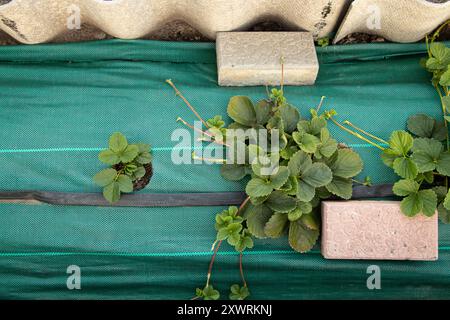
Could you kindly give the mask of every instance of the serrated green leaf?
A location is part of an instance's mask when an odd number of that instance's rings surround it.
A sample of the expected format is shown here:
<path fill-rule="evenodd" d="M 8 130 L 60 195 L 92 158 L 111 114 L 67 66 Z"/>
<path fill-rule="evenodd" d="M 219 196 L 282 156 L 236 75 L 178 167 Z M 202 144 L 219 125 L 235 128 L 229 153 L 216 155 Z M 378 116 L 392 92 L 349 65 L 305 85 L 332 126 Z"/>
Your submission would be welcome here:
<path fill-rule="evenodd" d="M 320 143 L 320 139 L 315 136 L 311 134 L 306 133 L 302 133 L 295 131 L 292 135 L 292 136 L 294 140 L 300 148 L 303 151 L 307 153 L 315 153 Z"/>
<path fill-rule="evenodd" d="M 413 145 L 413 138 L 410 134 L 405 131 L 400 130 L 398 131 L 394 131 L 391 136 L 389 141 L 389 145 L 392 150 L 398 155 L 401 155 L 406 156 L 411 149 Z"/>
<path fill-rule="evenodd" d="M 244 165 L 232 164 L 223 164 L 221 168 L 221 174 L 224 179 L 231 181 L 239 181 L 243 179 L 247 174 L 246 170 Z"/>
<path fill-rule="evenodd" d="M 339 149 L 337 152 L 337 156 L 334 161 L 330 161 L 329 166 L 334 176 L 338 176 L 344 178 L 348 178 L 353 177 L 360 173 L 363 167 L 362 161 L 359 155 L 355 152 L 350 149 Z"/>
<path fill-rule="evenodd" d="M 436 120 L 427 115 L 423 114 L 419 114 L 409 117 L 409 118 L 407 122 L 407 127 L 410 132 L 419 137 L 424 138 L 430 138 L 432 135 Z"/>
<path fill-rule="evenodd" d="M 389 167 L 392 168 L 393 168 L 393 163 L 398 157 L 398 156 L 393 150 L 389 149 L 385 149 L 381 155 L 381 158 L 384 164 Z"/>
<path fill-rule="evenodd" d="M 231 118 L 238 123 L 247 126 L 253 126 L 256 122 L 256 117 L 255 110 L 253 104 L 249 98 L 245 96 L 235 96 L 230 99 L 227 109 L 227 112 L 230 117 Z"/>
<path fill-rule="evenodd" d="M 300 201 L 297 204 L 297 208 L 301 210 L 302 212 L 302 213 L 306 214 L 311 213 L 312 209 L 312 206 L 310 202 L 306 202 Z"/>
<path fill-rule="evenodd" d="M 220 298 L 220 294 L 219 291 L 216 290 L 212 287 L 214 286 L 209 285 L 203 289 L 203 296 L 204 300 L 217 300 Z"/>
<path fill-rule="evenodd" d="M 332 181 L 327 185 L 326 184 L 326 189 L 333 194 L 339 196 L 339 197 L 347 200 L 351 198 L 352 196 L 353 187 L 353 183 L 351 178 L 344 178 L 336 176 L 334 176 Z"/>
<path fill-rule="evenodd" d="M 442 151 L 443 147 L 442 143 L 434 139 L 426 138 L 415 138 L 414 141 L 412 151 L 415 152 L 422 152 L 429 155 L 432 159 L 437 159 Z"/>
<path fill-rule="evenodd" d="M 248 287 L 245 286 L 241 287 L 237 284 L 235 284 L 231 286 L 230 291 L 231 291 L 229 296 L 230 300 L 243 300 L 247 298 L 250 294 Z"/>
<path fill-rule="evenodd" d="M 329 132 L 327 128 L 322 128 L 320 135 L 321 144 L 319 146 L 317 151 L 323 156 L 327 158 L 331 157 L 336 151 L 337 149 L 338 144 L 336 140 L 331 138 Z"/>
<path fill-rule="evenodd" d="M 103 195 L 105 198 L 105 199 L 111 203 L 113 203 L 117 202 L 120 198 L 120 191 L 119 184 L 116 182 L 112 182 L 112 183 L 106 186 L 105 187 L 103 190 Z"/>
<path fill-rule="evenodd" d="M 310 121 L 304 120 L 299 120 L 299 122 L 297 124 L 297 128 L 298 132 L 302 134 L 305 133 L 311 133 Z"/>
<path fill-rule="evenodd" d="M 101 171 L 94 176 L 93 179 L 96 184 L 102 187 L 106 186 L 113 182 L 115 179 L 117 175 L 117 171 L 115 169 L 109 168 Z"/>
<path fill-rule="evenodd" d="M 130 177 L 122 174 L 118 176 L 117 183 L 119 184 L 119 188 L 121 192 L 128 193 L 133 191 L 133 183 Z"/>
<path fill-rule="evenodd" d="M 438 59 L 442 59 L 446 54 L 446 48 L 444 44 L 440 42 L 434 42 L 430 44 L 430 48 L 429 48 L 432 55 L 434 57 Z"/>
<path fill-rule="evenodd" d="M 442 223 L 449 224 L 450 222 L 450 210 L 445 208 L 443 204 L 442 203 L 438 206 L 437 211 L 438 209 L 439 218 Z"/>
<path fill-rule="evenodd" d="M 418 173 L 418 168 L 416 164 L 412 159 L 404 157 L 399 157 L 394 160 L 393 165 L 394 172 L 400 176 L 401 177 L 407 179 L 415 179 Z"/>
<path fill-rule="evenodd" d="M 117 154 L 119 157 L 121 162 L 126 163 L 133 161 L 137 156 L 139 151 L 138 152 L 138 147 L 135 145 L 129 145 L 125 148 L 126 149 Z"/>
<path fill-rule="evenodd" d="M 314 135 L 318 135 L 322 132 L 320 131 L 327 126 L 327 121 L 322 117 L 313 117 L 310 122 L 310 133 Z"/>
<path fill-rule="evenodd" d="M 268 196 L 263 196 L 265 197 L 253 197 L 255 198 L 250 197 L 250 200 L 252 204 L 256 206 L 262 204 L 267 200 Z"/>
<path fill-rule="evenodd" d="M 314 198 L 315 194 L 315 188 L 302 180 L 299 180 L 299 183 L 297 193 L 297 197 L 300 201 L 307 202 L 311 201 Z"/>
<path fill-rule="evenodd" d="M 287 147 L 280 151 L 280 156 L 284 159 L 285 159 L 289 160 L 295 153 L 299 151 L 299 148 L 296 146 L 287 146 Z"/>
<path fill-rule="evenodd" d="M 317 218 L 314 214 L 304 214 L 306 215 L 302 215 L 301 220 L 302 224 L 308 228 L 312 230 L 316 230 L 319 231 L 320 227 L 319 222 Z"/>
<path fill-rule="evenodd" d="M 296 195 L 298 188 L 298 181 L 297 177 L 290 176 L 288 179 L 288 180 L 285 185 L 281 188 L 279 189 L 285 192 L 289 195 Z"/>
<path fill-rule="evenodd" d="M 433 190 L 429 189 L 425 190 L 419 190 L 418 195 L 421 199 L 423 204 L 422 211 L 423 214 L 429 217 L 435 214 L 435 212 L 437 208 L 437 198 L 436 194 Z"/>
<path fill-rule="evenodd" d="M 285 129 L 284 127 L 284 123 L 281 117 L 281 116 L 276 114 L 270 118 L 266 126 L 268 128 L 266 129 L 272 130 L 276 129 L 278 130 L 280 135 L 282 136 L 282 133 L 283 135 Z"/>
<path fill-rule="evenodd" d="M 137 146 L 140 153 L 144 153 L 145 152 L 149 153 L 150 151 L 150 145 L 145 143 L 136 143 L 135 145 Z"/>
<path fill-rule="evenodd" d="M 401 209 L 401 210 L 405 215 L 410 217 L 414 216 L 420 212 L 422 210 L 423 206 L 423 202 L 422 197 L 420 197 L 418 193 L 414 193 L 409 195 L 402 200 L 400 205 Z"/>
<path fill-rule="evenodd" d="M 139 166 L 134 173 L 134 176 L 139 179 L 140 178 L 144 177 L 146 173 L 146 169 L 143 166 Z"/>
<path fill-rule="evenodd" d="M 444 175 L 446 176 L 450 176 L 450 152 L 448 151 L 444 151 L 446 152 L 442 152 L 436 164 L 436 168 L 439 173 Z"/>
<path fill-rule="evenodd" d="M 442 70 L 444 67 L 444 65 L 437 59 L 433 57 L 430 57 L 426 62 L 425 66 L 426 66 L 427 69 L 431 71 L 438 70 Z"/>
<path fill-rule="evenodd" d="M 448 210 L 450 210 L 450 188 L 443 202 L 444 207 Z"/>
<path fill-rule="evenodd" d="M 259 124 L 263 125 L 267 124 L 268 121 L 270 117 L 271 107 L 270 103 L 266 100 L 260 100 L 254 107 L 256 118 L 256 122 Z"/>
<path fill-rule="evenodd" d="M 269 220 L 266 224 L 264 229 L 265 235 L 271 238 L 276 238 L 280 237 L 283 233 L 285 229 L 286 224 L 288 220 L 287 215 L 283 213 L 276 213 L 271 216 Z"/>
<path fill-rule="evenodd" d="M 444 121 L 436 121 L 433 131 L 432 137 L 430 137 L 439 141 L 443 141 L 446 140 L 447 134 L 447 128 L 445 125 Z"/>
<path fill-rule="evenodd" d="M 120 152 L 124 151 L 127 148 L 128 144 L 126 137 L 121 133 L 120 132 L 116 132 L 112 134 L 109 140 L 109 147 L 112 151 L 117 153 Z"/>
<path fill-rule="evenodd" d="M 312 186 L 316 188 L 324 186 L 331 182 L 333 175 L 331 170 L 328 166 L 323 163 L 313 163 L 309 168 L 302 173 L 300 177 L 303 181 Z"/>
<path fill-rule="evenodd" d="M 446 70 L 441 76 L 439 83 L 441 86 L 446 87 L 450 86 L 450 69 Z"/>
<path fill-rule="evenodd" d="M 265 238 L 267 237 L 264 231 L 265 226 L 273 214 L 272 210 L 266 206 L 262 204 L 262 205 L 251 206 L 248 210 L 247 219 L 247 226 L 251 234 L 257 238 Z"/>
<path fill-rule="evenodd" d="M 253 248 L 254 244 L 251 234 L 248 229 L 243 229 L 243 230 L 238 239 L 236 243 L 235 241 L 234 247 L 235 245 L 235 250 L 239 252 L 243 252 L 244 250 L 248 248 L 249 249 Z"/>
<path fill-rule="evenodd" d="M 273 188 L 270 182 L 264 180 L 260 178 L 252 178 L 248 183 L 246 187 L 246 193 L 251 197 L 261 197 L 269 195 L 272 192 Z"/>
<path fill-rule="evenodd" d="M 308 251 L 312 249 L 316 242 L 319 236 L 319 231 L 310 229 L 305 226 L 301 221 L 301 219 L 290 223 L 289 232 L 289 243 L 292 248 L 296 251 L 303 253 Z"/>
<path fill-rule="evenodd" d="M 433 57 L 440 61 L 442 64 L 446 65 L 450 64 L 450 50 L 441 42 L 434 42 L 430 44 L 430 51 Z"/>
<path fill-rule="evenodd" d="M 284 166 L 279 166 L 277 172 L 271 175 L 270 178 L 270 184 L 273 189 L 278 189 L 282 187 L 285 184 L 289 177 L 290 173 L 288 167 Z"/>
<path fill-rule="evenodd" d="M 139 151 L 137 158 L 136 156 L 136 161 L 140 164 L 147 164 L 151 162 L 152 160 L 152 155 L 148 152 L 143 152 Z"/>
<path fill-rule="evenodd" d="M 297 208 L 292 211 L 288 213 L 288 220 L 292 222 L 297 220 L 301 217 L 303 213 L 300 208 Z"/>
<path fill-rule="evenodd" d="M 417 166 L 419 172 L 422 173 L 432 171 L 436 168 L 436 164 L 435 159 L 434 159 L 429 155 L 423 152 L 419 151 L 417 152 L 416 152 L 412 155 L 412 159 Z"/>
<path fill-rule="evenodd" d="M 288 167 L 291 175 L 293 176 L 297 176 L 302 172 L 303 172 L 309 168 L 312 164 L 312 160 L 310 156 L 304 152 L 302 151 L 298 151 L 298 152 L 294 154 L 291 158 L 288 163 Z"/>
<path fill-rule="evenodd" d="M 284 127 L 284 131 L 288 133 L 292 133 L 296 128 L 298 122 L 300 118 L 300 114 L 298 110 L 294 107 L 288 104 L 287 104 L 280 106 L 277 111 L 281 118 L 283 122 Z"/>
<path fill-rule="evenodd" d="M 118 155 L 112 151 L 108 149 L 106 150 L 104 150 L 99 153 L 98 159 L 102 162 L 109 165 L 114 165 L 119 163 L 120 161 L 120 159 Z"/>
<path fill-rule="evenodd" d="M 274 211 L 284 213 L 286 213 L 295 209 L 297 205 L 295 198 L 289 196 L 285 193 L 281 191 L 275 191 L 270 194 L 270 195 L 265 203 L 268 207 Z"/>
<path fill-rule="evenodd" d="M 211 128 L 212 127 L 220 129 L 220 128 L 224 127 L 225 123 L 220 115 L 216 115 L 212 118 L 207 120 L 206 122 L 208 126 L 209 127 Z"/>
<path fill-rule="evenodd" d="M 419 190 L 420 186 L 416 181 L 412 180 L 401 180 L 397 182 L 396 182 L 393 187 L 393 192 L 398 196 L 408 196 L 408 195 L 417 193 Z"/>

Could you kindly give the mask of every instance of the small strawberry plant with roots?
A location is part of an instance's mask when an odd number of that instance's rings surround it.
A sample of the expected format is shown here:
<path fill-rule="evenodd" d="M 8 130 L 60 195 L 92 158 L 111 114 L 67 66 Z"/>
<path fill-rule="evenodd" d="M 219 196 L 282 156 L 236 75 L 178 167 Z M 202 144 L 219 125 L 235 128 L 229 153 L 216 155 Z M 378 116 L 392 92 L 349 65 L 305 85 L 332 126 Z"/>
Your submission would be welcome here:
<path fill-rule="evenodd" d="M 388 142 L 359 128 L 346 120 L 342 124 L 332 119 L 339 127 L 382 150 L 381 159 L 389 167 L 401 178 L 393 187 L 393 192 L 398 196 L 403 198 L 401 202 L 401 211 L 408 216 L 414 216 L 421 213 L 427 216 L 433 216 L 437 209 L 441 222 L 450 223 L 450 194 L 449 190 L 450 160 L 448 124 L 450 120 L 448 113 L 450 106 L 450 49 L 442 43 L 435 42 L 441 30 L 446 26 L 450 24 L 450 20 L 445 23 L 430 37 L 426 38 L 428 57 L 421 60 L 421 65 L 432 74 L 432 84 L 439 95 L 443 118 L 440 122 L 425 114 L 412 115 L 407 122 L 407 131 L 402 130 L 394 131 Z"/>
<path fill-rule="evenodd" d="M 102 170 L 95 175 L 93 179 L 95 183 L 103 188 L 103 195 L 105 199 L 111 203 L 118 202 L 122 193 L 128 193 L 143 189 L 150 181 L 152 174 L 152 157 L 150 153 L 150 145 L 143 143 L 129 144 L 125 136 L 119 132 L 114 132 L 109 139 L 109 148 L 100 152 L 98 158 L 102 162 L 112 167 Z"/>
<path fill-rule="evenodd" d="M 205 138 L 225 147 L 228 152 L 241 148 L 245 153 L 244 161 L 236 161 L 236 155 L 213 161 L 222 163 L 221 174 L 227 180 L 238 181 L 246 179 L 245 190 L 247 197 L 240 207 L 230 207 L 215 216 L 215 228 L 217 235 L 212 247 L 213 253 L 209 266 L 205 287 L 196 289 L 195 299 L 219 299 L 220 294 L 211 284 L 212 269 L 217 252 L 224 241 L 235 248 L 239 255 L 239 268 L 242 284 L 232 284 L 228 298 L 239 300 L 247 298 L 250 294 L 244 275 L 242 260 L 244 251 L 254 247 L 253 238 L 279 238 L 287 233 L 289 245 L 298 252 L 307 252 L 314 246 L 319 236 L 320 224 L 319 202 L 332 196 L 350 200 L 352 194 L 353 178 L 361 172 L 363 166 L 360 155 L 333 139 L 327 127 L 328 120 L 335 114 L 334 110 L 320 113 L 323 98 L 317 108 L 311 109 L 309 118 L 302 117 L 297 108 L 291 105 L 285 98 L 282 84 L 280 89 L 273 88 L 268 94 L 268 98 L 261 100 L 255 104 L 247 96 L 234 96 L 228 101 L 227 114 L 234 121 L 226 126 L 221 116 L 217 115 L 205 122 L 171 81 L 166 80 L 180 98 L 184 101 L 206 128 L 201 132 Z M 259 136 L 259 132 L 265 132 L 264 141 L 254 142 L 251 136 Z M 192 129 L 197 129 L 183 119 L 177 119 Z M 277 143 L 274 149 L 274 136 Z M 201 158 L 193 154 L 194 158 Z"/>

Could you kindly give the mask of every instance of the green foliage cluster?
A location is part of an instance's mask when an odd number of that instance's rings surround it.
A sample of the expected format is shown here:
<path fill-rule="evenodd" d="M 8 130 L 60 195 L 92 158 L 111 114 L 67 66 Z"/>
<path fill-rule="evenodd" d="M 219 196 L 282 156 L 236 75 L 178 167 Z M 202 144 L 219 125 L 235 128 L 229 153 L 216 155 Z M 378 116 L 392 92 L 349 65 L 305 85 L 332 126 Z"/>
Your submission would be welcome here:
<path fill-rule="evenodd" d="M 133 182 L 145 176 L 146 172 L 144 165 L 151 163 L 152 159 L 150 152 L 150 145 L 143 143 L 129 144 L 125 136 L 119 132 L 114 132 L 109 139 L 109 148 L 100 152 L 98 157 L 101 162 L 111 166 L 111 168 L 105 169 L 97 173 L 93 179 L 95 183 L 103 188 L 103 194 L 106 200 L 112 203 L 117 202 L 120 198 L 121 193 L 128 193 L 133 192 Z"/>
<path fill-rule="evenodd" d="M 221 169 L 222 176 L 227 180 L 238 181 L 250 177 L 245 189 L 250 198 L 250 202 L 239 222 L 232 222 L 231 227 L 235 232 L 231 242 L 233 246 L 237 237 L 237 231 L 259 238 L 279 238 L 287 232 L 290 246 L 295 250 L 301 252 L 309 251 L 314 245 L 319 235 L 319 218 L 317 208 L 321 199 L 326 199 L 333 195 L 346 199 L 351 199 L 353 179 L 362 169 L 362 161 L 358 154 L 347 148 L 340 148 L 337 141 L 332 138 L 327 127 L 328 112 L 319 115 L 315 109 L 311 109 L 311 118 L 307 119 L 301 117 L 298 109 L 288 103 L 281 90 L 273 89 L 269 99 L 259 101 L 255 105 L 248 97 L 236 96 L 230 99 L 227 110 L 229 117 L 235 121 L 225 129 L 267 129 L 269 133 L 276 128 L 280 136 L 279 149 L 274 152 L 268 148 L 264 150 L 258 145 L 246 141 L 247 158 L 245 164 L 224 164 Z M 238 228 L 244 221 L 247 227 Z M 273 163 L 277 164 L 271 173 Z"/>
<path fill-rule="evenodd" d="M 233 206 L 227 209 L 216 215 L 216 219 L 215 228 L 217 232 L 216 240 L 221 241 L 226 240 L 230 245 L 235 247 L 236 251 L 243 252 L 247 248 L 253 248 L 253 240 L 249 231 L 244 224 L 244 218 L 238 215 L 238 208 Z"/>
<path fill-rule="evenodd" d="M 353 178 L 361 172 L 363 165 L 360 156 L 352 150 L 341 145 L 332 137 L 327 127 L 329 118 L 336 112 L 330 111 L 319 114 L 318 109 L 311 109 L 309 119 L 302 118 L 297 108 L 288 103 L 281 89 L 272 89 L 268 98 L 254 104 L 247 96 L 235 96 L 230 99 L 227 109 L 228 116 L 235 121 L 227 126 L 220 115 L 206 121 L 208 128 L 205 134 L 216 142 L 230 147 L 229 137 L 236 138 L 236 133 L 228 134 L 229 129 L 242 129 L 242 137 L 237 137 L 234 147 L 241 143 L 245 152 L 245 161 L 241 164 L 236 164 L 236 159 L 225 160 L 220 173 L 226 180 L 239 181 L 249 177 L 245 190 L 248 196 L 247 201 L 241 208 L 231 207 L 216 215 L 215 224 L 217 235 L 213 247 L 219 242 L 225 241 L 236 249 L 241 255 L 244 250 L 253 247 L 253 238 L 277 238 L 287 234 L 290 247 L 299 252 L 307 252 L 314 246 L 319 236 L 320 220 L 318 207 L 321 200 L 334 196 L 349 200 L 352 195 Z M 196 288 L 196 299 L 218 299 L 221 294 L 209 284 L 209 272 L 205 289 Z M 234 283 L 230 289 L 230 299 L 245 299 L 250 293 L 244 279 L 241 264 L 241 274 L 244 283 L 242 287 Z M 275 129 L 279 140 L 279 148 L 263 148 L 262 145 L 270 146 Z M 250 138 L 252 131 L 254 136 L 259 137 L 258 130 L 263 130 L 267 134 L 265 143 Z M 173 86 L 178 95 L 182 94 Z M 371 181 L 367 180 L 364 184 L 368 185 Z"/>
<path fill-rule="evenodd" d="M 317 41 L 318 46 L 325 47 L 329 46 L 330 44 L 330 38 L 328 37 L 322 37 L 324 38 L 319 38 Z"/>
<path fill-rule="evenodd" d="M 450 217 L 450 195 L 447 191 L 446 181 L 450 173 L 450 152 L 444 146 L 447 130 L 443 124 L 426 115 L 420 114 L 408 118 L 408 129 L 413 135 L 405 131 L 394 131 L 389 141 L 389 147 L 382 152 L 382 159 L 385 164 L 393 169 L 393 171 L 403 179 L 394 184 L 393 190 L 396 195 L 404 197 L 401 203 L 401 211 L 408 216 L 413 216 L 420 213 L 431 217 L 438 208 L 440 219 L 448 224 Z"/>
<path fill-rule="evenodd" d="M 204 289 L 196 288 L 195 297 L 194 299 L 213 300 L 218 300 L 220 297 L 220 292 L 211 285 L 207 285 Z M 229 297 L 230 300 L 244 300 L 250 296 L 249 288 L 245 285 L 241 286 L 237 284 L 233 284 L 230 288 L 230 292 Z"/>
<path fill-rule="evenodd" d="M 428 47 L 428 57 L 421 60 L 421 65 L 433 74 L 432 81 L 433 86 L 450 87 L 450 48 L 447 48 L 444 43 L 438 42 L 432 42 Z"/>

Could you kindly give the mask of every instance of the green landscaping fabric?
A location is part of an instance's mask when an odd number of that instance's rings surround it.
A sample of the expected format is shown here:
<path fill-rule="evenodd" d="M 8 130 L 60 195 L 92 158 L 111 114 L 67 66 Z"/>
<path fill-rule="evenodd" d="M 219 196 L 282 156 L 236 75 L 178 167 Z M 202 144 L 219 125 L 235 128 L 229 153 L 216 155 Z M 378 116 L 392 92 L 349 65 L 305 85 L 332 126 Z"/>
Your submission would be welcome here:
<path fill-rule="evenodd" d="M 173 165 L 170 152 L 178 142 L 171 140 L 172 131 L 183 126 L 175 121 L 178 116 L 192 123 L 196 118 L 164 81 L 170 78 L 205 118 L 226 113 L 227 100 L 234 95 L 249 95 L 254 101 L 265 97 L 265 87 L 218 87 L 214 44 L 111 40 L 71 44 L 0 47 L 0 190 L 37 190 L 79 192 L 99 192 L 91 177 L 104 166 L 96 159 L 98 151 L 106 147 L 109 134 L 120 130 L 132 141 L 150 142 L 153 147 L 155 173 L 150 185 L 141 192 L 157 193 L 239 191 L 244 189 L 245 182 L 228 182 L 222 179 L 217 165 Z M 214 216 L 222 207 L 155 208 L 68 207 L 44 205 L 0 204 L 0 298 L 49 299 L 187 299 L 193 296 L 195 287 L 203 286 L 214 238 Z M 365 44 L 318 48 L 320 71 L 315 86 L 285 87 L 287 98 L 307 117 L 309 108 L 317 106 L 321 96 L 326 96 L 323 109 L 335 108 L 341 121 L 346 119 L 384 138 L 394 129 L 404 129 L 408 116 L 422 111 L 438 118 L 440 114 L 439 100 L 430 83 L 430 75 L 419 66 L 419 58 L 425 54 L 424 44 Z M 439 244 L 439 260 L 435 262 L 341 261 L 323 259 L 318 248 L 306 254 L 298 254 L 289 249 L 286 238 L 256 241 L 255 248 L 245 253 L 244 266 L 253 299 L 323 299 L 450 298 L 450 278 L 447 273 L 450 260 L 450 226 L 440 225 Z M 379 151 L 331 125 L 331 130 L 339 140 L 350 145 L 361 154 L 366 166 L 360 178 L 370 174 L 374 183 L 394 182 L 396 177 L 379 159 Z M 231 248 L 224 244 L 214 267 L 213 282 L 226 299 L 230 284 L 239 283 L 238 256 Z M 367 290 L 367 267 L 373 263 L 381 267 L 381 290 Z M 81 290 L 67 290 L 67 268 L 70 264 L 81 267 Z M 176 151 L 191 153 L 191 148 Z"/>

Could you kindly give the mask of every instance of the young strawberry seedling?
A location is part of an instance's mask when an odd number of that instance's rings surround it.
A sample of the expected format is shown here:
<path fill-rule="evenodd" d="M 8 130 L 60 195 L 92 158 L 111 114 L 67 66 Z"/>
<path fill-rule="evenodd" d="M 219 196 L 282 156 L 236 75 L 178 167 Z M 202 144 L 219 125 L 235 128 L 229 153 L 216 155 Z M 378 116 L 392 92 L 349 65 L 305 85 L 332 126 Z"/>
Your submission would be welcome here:
<path fill-rule="evenodd" d="M 109 140 L 109 148 L 100 152 L 98 159 L 102 162 L 112 167 L 101 171 L 95 175 L 93 179 L 95 183 L 103 188 L 103 195 L 108 202 L 113 203 L 119 201 L 121 193 L 128 193 L 143 189 L 149 182 L 152 176 L 153 172 L 151 161 L 152 157 L 150 153 L 150 145 L 142 143 L 133 144 L 129 144 L 125 136 L 120 131 L 112 134 Z"/>

